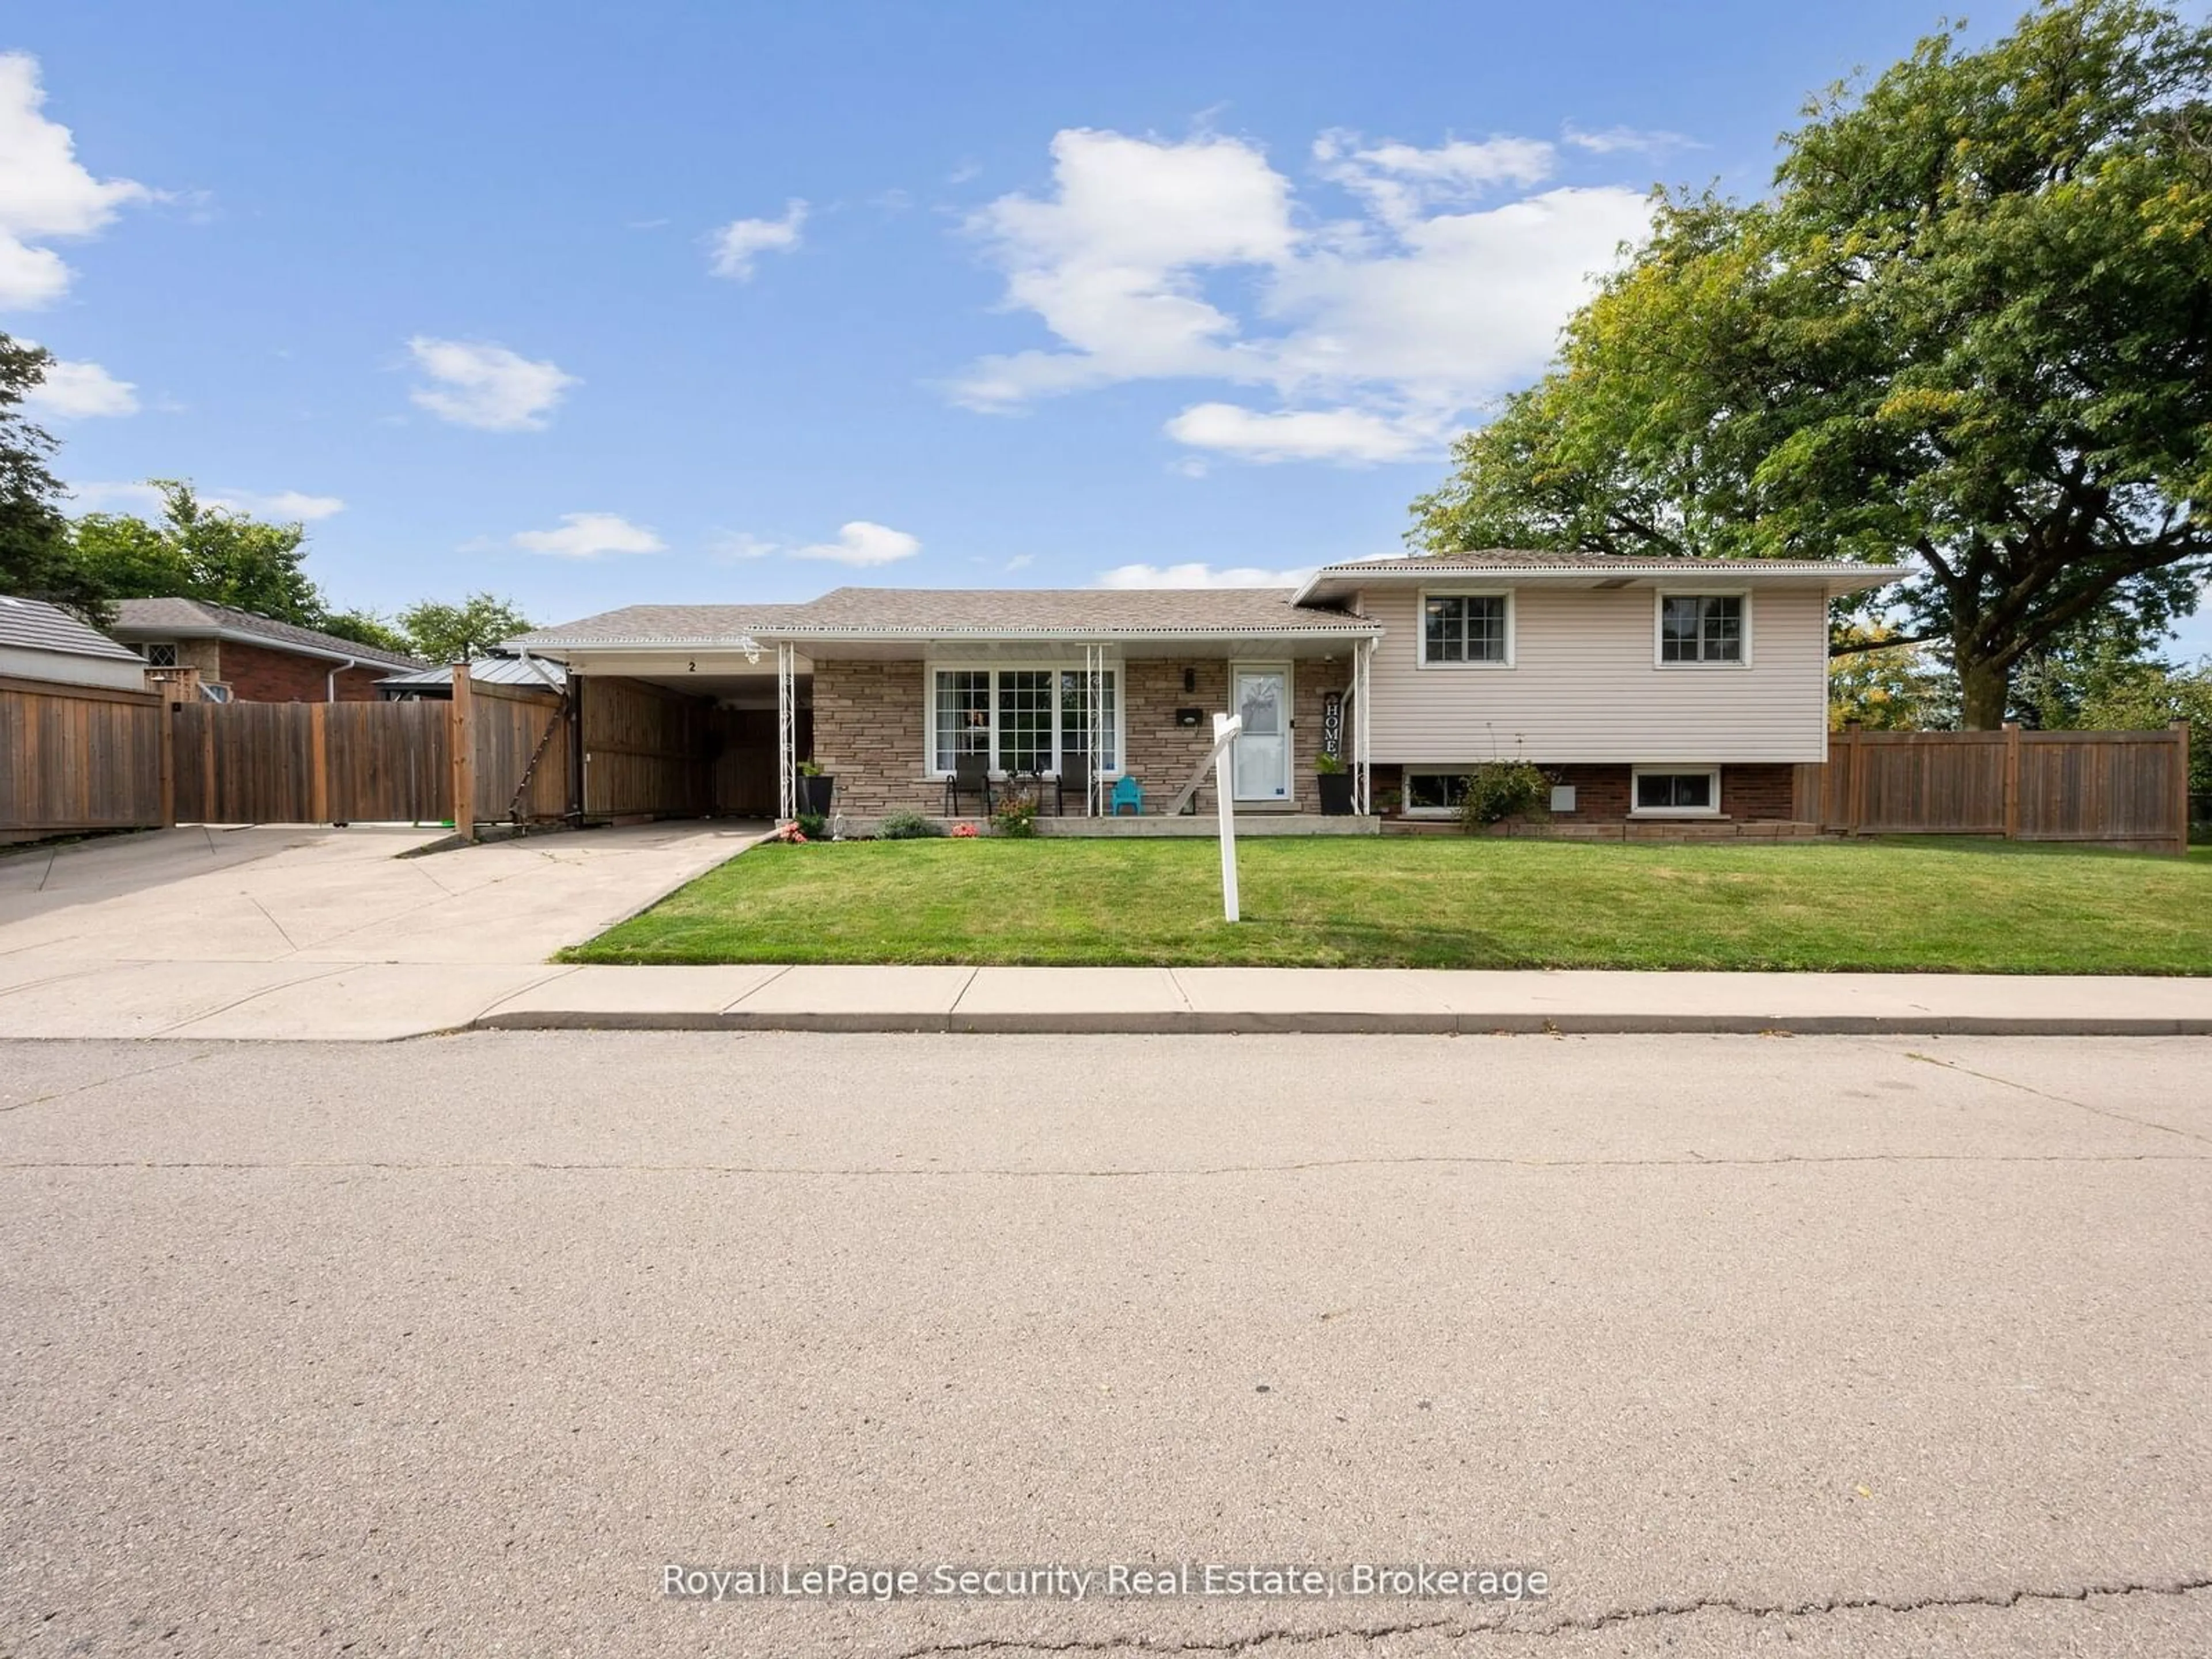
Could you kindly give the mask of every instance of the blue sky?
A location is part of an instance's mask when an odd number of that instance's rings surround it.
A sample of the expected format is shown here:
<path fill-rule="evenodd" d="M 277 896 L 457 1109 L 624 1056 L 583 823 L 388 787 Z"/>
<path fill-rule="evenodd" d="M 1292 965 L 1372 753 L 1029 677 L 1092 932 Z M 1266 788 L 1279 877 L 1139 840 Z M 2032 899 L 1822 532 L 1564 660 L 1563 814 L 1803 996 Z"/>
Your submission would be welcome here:
<path fill-rule="evenodd" d="M 110 4 L 12 9 L 0 101 L 0 329 L 46 343 L 72 366 L 44 412 L 83 505 L 132 506 L 134 482 L 178 475 L 246 507 L 310 519 L 313 572 L 336 604 L 383 608 L 488 586 L 549 622 L 627 602 L 803 599 L 838 583 L 1069 586 L 1282 571 L 1392 550 L 1450 434 L 1541 367 L 1553 331 L 1659 178 L 1758 191 L 1805 93 L 1858 67 L 1886 64 L 1935 22 L 1933 0 L 1823 5 L 1042 4 Z"/>

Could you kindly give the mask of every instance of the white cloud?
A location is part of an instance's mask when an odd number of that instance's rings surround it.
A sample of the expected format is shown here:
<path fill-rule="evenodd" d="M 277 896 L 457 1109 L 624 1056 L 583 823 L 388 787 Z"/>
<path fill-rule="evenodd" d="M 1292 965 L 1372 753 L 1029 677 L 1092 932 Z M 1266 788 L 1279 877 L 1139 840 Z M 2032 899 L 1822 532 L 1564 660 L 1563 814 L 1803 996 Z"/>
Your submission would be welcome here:
<path fill-rule="evenodd" d="M 1316 172 L 1351 194 L 1358 216 L 1326 220 L 1302 209 L 1294 185 L 1254 143 L 1210 134 L 1178 142 L 1070 129 L 1054 139 L 1052 192 L 1000 198 L 969 222 L 1005 275 L 1006 309 L 1032 313 L 1057 339 L 1055 347 L 981 359 L 951 389 L 956 400 L 984 410 L 1010 410 L 1046 395 L 1139 380 L 1200 380 L 1269 390 L 1282 405 L 1272 410 L 1201 402 L 1170 423 L 1169 436 L 1220 455 L 1250 459 L 1396 460 L 1431 458 L 1488 402 L 1542 368 L 1565 321 L 1624 243 L 1648 230 L 1649 205 L 1640 187 L 1550 185 L 1559 153 L 1549 141 L 1504 137 L 1423 147 L 1332 131 L 1315 145 Z"/>
<path fill-rule="evenodd" d="M 748 561 L 769 556 L 779 550 L 775 543 L 744 532 L 725 532 L 717 533 L 711 540 L 708 548 L 710 556 L 725 561 Z"/>
<path fill-rule="evenodd" d="M 1007 572 L 1013 572 L 1028 568 L 1035 563 L 1035 556 L 1028 554 L 1023 554 L 1013 556 L 1006 562 L 1004 568 Z"/>
<path fill-rule="evenodd" d="M 1007 307 L 1034 311 L 1072 350 L 1026 352 L 983 360 L 955 390 L 959 401 L 984 409 L 1011 406 L 1035 395 L 1125 380 L 1193 374 L 1231 374 L 1240 372 L 1237 320 L 1200 293 L 1200 276 L 1210 270 L 1274 264 L 1291 258 L 1297 239 L 1291 218 L 1290 186 L 1256 149 L 1235 140 L 1206 135 L 1176 144 L 1074 128 L 1053 140 L 1056 191 L 1049 201 L 1014 193 L 993 202 L 969 221 L 1007 274 Z"/>
<path fill-rule="evenodd" d="M 754 274 L 757 256 L 768 252 L 791 252 L 800 246 L 802 228 L 809 210 L 807 202 L 795 198 L 788 202 L 785 214 L 781 219 L 738 219 L 713 234 L 710 242 L 713 274 L 736 281 L 749 281 Z"/>
<path fill-rule="evenodd" d="M 1261 412 L 1226 403 L 1212 402 L 1192 406 L 1165 423 L 1169 436 L 1188 446 L 1258 463 L 1307 460 L 1328 460 L 1356 464 L 1403 460 L 1431 453 L 1437 442 L 1437 431 L 1418 422 L 1352 408 Z"/>
<path fill-rule="evenodd" d="M 130 416 L 140 411 L 135 384 L 119 380 L 98 363 L 52 359 L 46 363 L 41 381 L 23 396 L 26 407 L 40 413 L 65 419 Z"/>
<path fill-rule="evenodd" d="M 664 550 L 665 544 L 651 529 L 637 526 L 616 514 L 599 513 L 562 514 L 560 528 L 519 532 L 511 538 L 513 545 L 526 551 L 571 559 L 591 559 L 610 555 L 652 553 Z"/>
<path fill-rule="evenodd" d="M 827 561 L 860 567 L 882 566 L 909 557 L 921 551 L 921 543 L 912 535 L 871 521 L 855 520 L 842 525 L 835 541 L 801 546 L 792 550 L 791 556 L 802 559 Z"/>
<path fill-rule="evenodd" d="M 1661 156 L 1678 150 L 1704 148 L 1698 142 L 1681 134 L 1663 130 L 1641 130 L 1618 125 L 1595 131 L 1580 130 L 1570 124 L 1563 130 L 1562 143 L 1597 156 L 1633 152 Z"/>
<path fill-rule="evenodd" d="M 1532 185 L 1549 177 L 1557 167 L 1557 151 L 1549 142 L 1504 136 L 1480 142 L 1453 140 L 1429 150 L 1392 140 L 1365 146 L 1357 134 L 1338 129 L 1321 136 L 1311 151 L 1319 173 L 1362 198 L 1375 216 L 1393 228 L 1407 227 L 1440 206 L 1468 202 L 1498 185 Z"/>
<path fill-rule="evenodd" d="M 331 517 L 344 510 L 346 503 L 341 497 L 306 494 L 294 489 L 274 492 L 226 491 L 210 494 L 203 498 L 205 504 L 263 520 L 281 522 L 311 522 Z"/>
<path fill-rule="evenodd" d="M 1173 588 L 1224 588 L 1297 586 L 1313 574 L 1314 567 L 1279 570 L 1248 567 L 1214 568 L 1205 562 L 1188 562 L 1164 567 L 1137 563 L 1119 566 L 1100 574 L 1094 585 L 1104 588 L 1127 589 Z"/>
<path fill-rule="evenodd" d="M 416 388 L 410 395 L 415 404 L 455 424 L 495 431 L 540 429 L 568 388 L 581 382 L 549 361 L 531 361 L 503 346 L 489 343 L 468 343 L 416 336 L 406 343 L 417 368 L 435 384 Z"/>
<path fill-rule="evenodd" d="M 76 160 L 70 129 L 44 118 L 38 61 L 25 52 L 0 53 L 0 308 L 27 308 L 44 305 L 64 295 L 72 274 L 58 253 L 37 244 L 49 238 L 89 237 L 108 224 L 122 205 L 150 199 L 153 192 L 130 179 L 98 179 Z"/>

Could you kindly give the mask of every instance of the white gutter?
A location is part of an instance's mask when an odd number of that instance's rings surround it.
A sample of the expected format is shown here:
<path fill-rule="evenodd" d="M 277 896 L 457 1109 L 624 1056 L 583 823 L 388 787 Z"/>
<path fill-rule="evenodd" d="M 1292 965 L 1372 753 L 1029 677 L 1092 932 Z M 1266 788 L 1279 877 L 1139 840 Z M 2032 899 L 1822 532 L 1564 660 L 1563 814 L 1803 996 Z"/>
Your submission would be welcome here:
<path fill-rule="evenodd" d="M 1124 640 L 1261 641 L 1280 639 L 1344 640 L 1353 642 L 1382 635 L 1382 626 L 1362 619 L 1358 626 L 1300 628 L 1232 627 L 1198 629 L 1186 628 L 1035 629 L 933 628 L 853 629 L 779 630 L 751 635 L 697 635 L 540 637 L 530 648 L 539 652 L 610 649 L 679 648 L 744 650 L 746 640 L 764 638 L 775 642 L 896 643 L 933 641 L 1091 643 Z"/>

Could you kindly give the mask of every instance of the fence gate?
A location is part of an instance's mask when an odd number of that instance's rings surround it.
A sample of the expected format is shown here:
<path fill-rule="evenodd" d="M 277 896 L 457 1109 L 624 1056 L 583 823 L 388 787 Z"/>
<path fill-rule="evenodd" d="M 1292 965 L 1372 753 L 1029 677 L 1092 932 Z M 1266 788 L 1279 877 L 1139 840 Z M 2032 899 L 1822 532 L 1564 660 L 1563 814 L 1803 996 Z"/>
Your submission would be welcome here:
<path fill-rule="evenodd" d="M 182 703 L 174 708 L 173 728 L 175 817 L 179 822 L 224 823 L 441 823 L 451 817 L 449 706 L 432 702 L 319 703 Z"/>

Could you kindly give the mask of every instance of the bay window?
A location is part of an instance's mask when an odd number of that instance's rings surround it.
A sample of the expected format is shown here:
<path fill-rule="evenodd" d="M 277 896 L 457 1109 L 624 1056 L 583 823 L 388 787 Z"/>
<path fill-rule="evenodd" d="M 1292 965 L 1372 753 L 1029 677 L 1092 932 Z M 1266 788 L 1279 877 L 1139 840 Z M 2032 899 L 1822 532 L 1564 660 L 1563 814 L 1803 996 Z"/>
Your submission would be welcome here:
<path fill-rule="evenodd" d="M 1085 674 L 1079 667 L 933 668 L 931 674 L 931 769 L 939 775 L 951 773 L 959 755 L 983 754 L 996 772 L 1058 772 L 1091 741 Z M 1109 666 L 1102 673 L 1094 770 L 1109 773 L 1118 769 L 1118 668 Z"/>

